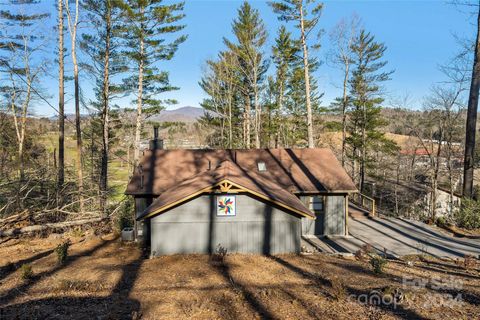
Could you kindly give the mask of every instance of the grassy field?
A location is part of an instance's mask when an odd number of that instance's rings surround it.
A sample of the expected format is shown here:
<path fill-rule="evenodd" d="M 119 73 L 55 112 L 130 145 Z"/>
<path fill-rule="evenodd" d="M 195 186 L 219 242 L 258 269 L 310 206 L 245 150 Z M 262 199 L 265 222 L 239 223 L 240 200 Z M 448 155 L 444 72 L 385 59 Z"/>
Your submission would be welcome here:
<path fill-rule="evenodd" d="M 109 177 L 108 182 L 111 189 L 111 200 L 114 201 L 119 200 L 122 198 L 131 173 L 130 172 L 127 163 L 118 157 L 112 157 L 109 162 Z M 70 136 L 65 136 L 65 163 L 68 169 L 74 172 L 75 167 L 76 145 L 76 141 Z M 55 148 L 58 148 L 58 137 L 57 133 L 48 133 L 39 138 L 49 152 L 53 152 Z"/>
<path fill-rule="evenodd" d="M 63 265 L 58 265 L 54 248 L 63 239 L 10 240 L 0 245 L 0 319 L 244 319 L 274 318 L 279 319 L 480 319 L 480 272 L 477 265 L 466 269 L 452 262 L 440 261 L 416 261 L 409 263 L 402 261 L 389 261 L 382 275 L 373 273 L 368 263 L 345 258 L 322 255 L 284 255 L 269 257 L 250 255 L 227 255 L 225 262 L 213 261 L 204 255 L 176 255 L 144 260 L 139 249 L 132 245 L 123 244 L 112 236 L 73 236 L 68 259 Z M 375 292 L 380 293 L 384 302 L 380 304 L 365 304 L 361 297 L 371 297 Z M 21 264 L 31 264 L 33 274 L 28 280 L 23 280 Z M 404 279 L 427 280 L 425 287 L 405 286 Z M 403 294 L 396 304 L 392 304 L 386 297 L 397 296 L 398 291 Z M 447 279 L 454 279 L 455 286 L 442 286 L 438 283 Z M 452 301 L 458 294 L 462 294 L 460 300 Z"/>

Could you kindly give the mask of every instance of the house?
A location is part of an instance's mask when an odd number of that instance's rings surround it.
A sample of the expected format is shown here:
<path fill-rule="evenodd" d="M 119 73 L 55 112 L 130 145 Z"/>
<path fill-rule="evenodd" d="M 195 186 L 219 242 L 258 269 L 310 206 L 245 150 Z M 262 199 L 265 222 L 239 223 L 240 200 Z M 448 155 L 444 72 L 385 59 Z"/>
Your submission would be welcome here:
<path fill-rule="evenodd" d="M 437 187 L 436 197 L 435 216 L 438 217 L 452 217 L 455 212 L 459 209 L 461 205 L 462 195 L 456 192 L 452 192 L 446 188 L 441 187 Z M 432 198 L 430 190 L 429 194 L 425 194 L 424 201 L 427 207 L 431 206 Z"/>
<path fill-rule="evenodd" d="M 388 215 L 396 215 L 409 218 L 422 219 L 426 219 L 432 217 L 432 202 L 434 189 L 427 184 L 414 181 L 408 181 L 388 179 L 384 179 L 379 183 L 373 180 L 366 181 L 365 193 L 376 200 L 376 204 L 381 212 Z M 447 188 L 437 186 L 435 194 L 435 217 L 442 217 L 451 218 L 456 211 L 460 208 L 461 204 L 462 195 L 454 191 L 453 193 Z"/>
<path fill-rule="evenodd" d="M 169 150 L 155 148 L 146 151 L 128 185 L 125 194 L 135 197 L 136 217 L 136 235 L 150 248 L 151 256 L 180 253 L 211 253 L 221 247 L 231 252 L 274 254 L 280 253 L 299 252 L 302 234 L 333 235 L 345 235 L 348 210 L 348 194 L 357 191 L 355 185 L 329 149 L 262 149 L 240 150 L 187 150 L 183 149 Z"/>

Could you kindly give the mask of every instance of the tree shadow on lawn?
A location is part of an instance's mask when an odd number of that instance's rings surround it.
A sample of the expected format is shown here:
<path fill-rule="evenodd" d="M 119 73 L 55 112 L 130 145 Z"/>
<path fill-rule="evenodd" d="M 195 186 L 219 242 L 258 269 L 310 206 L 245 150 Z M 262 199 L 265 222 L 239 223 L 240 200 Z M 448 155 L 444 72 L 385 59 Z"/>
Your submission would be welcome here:
<path fill-rule="evenodd" d="M 463 282 L 459 289 L 452 288 L 448 288 L 449 285 L 454 285 L 451 283 L 447 282 L 447 287 L 442 287 L 439 281 L 444 280 L 446 273 L 438 270 L 432 270 L 438 273 L 442 273 L 441 275 L 433 276 L 429 278 L 424 278 L 412 272 L 402 271 L 402 273 L 407 274 L 407 278 L 389 273 L 376 274 L 371 270 L 360 265 L 346 265 L 339 263 L 331 263 L 349 272 L 354 272 L 363 275 L 375 276 L 377 278 L 382 278 L 400 285 L 404 286 L 404 279 L 409 280 L 414 279 L 427 281 L 426 288 L 435 293 L 442 293 L 449 294 L 454 297 L 461 293 L 461 300 L 473 306 L 480 306 L 480 297 L 474 292 L 463 289 Z M 454 284 L 458 285 L 458 283 Z"/>
<path fill-rule="evenodd" d="M 428 248 L 433 248 L 443 252 L 452 256 L 457 256 L 455 257 L 463 258 L 466 254 L 455 249 L 451 249 L 449 245 L 442 243 L 438 243 L 432 242 L 436 239 L 432 238 L 429 239 L 425 238 L 423 239 L 418 236 L 413 235 L 416 233 L 410 233 L 403 231 L 400 229 L 390 225 L 378 219 L 368 219 L 372 222 L 391 230 L 391 231 L 395 232 L 395 235 L 399 234 L 402 236 L 412 240 Z M 427 254 L 433 255 L 431 252 Z"/>
<path fill-rule="evenodd" d="M 249 304 L 252 309 L 260 315 L 261 319 L 274 319 L 276 318 L 267 308 L 264 304 L 255 297 L 254 293 L 249 290 L 245 286 L 238 282 L 234 279 L 231 273 L 230 267 L 227 262 L 213 262 L 212 260 L 212 265 L 217 272 L 225 279 L 225 281 L 231 284 L 231 288 L 237 293 L 240 293 L 245 300 Z M 233 311 L 233 316 L 235 313 Z"/>
<path fill-rule="evenodd" d="M 474 279 L 480 279 L 480 276 L 471 274 L 465 272 L 461 272 L 461 270 L 457 271 L 449 270 L 442 267 L 436 267 L 437 263 L 433 263 L 435 265 L 429 265 L 432 264 L 428 261 L 428 265 L 416 265 L 417 268 L 421 268 L 422 269 L 439 273 L 441 273 L 444 275 L 448 275 L 452 276 L 469 278 Z"/>
<path fill-rule="evenodd" d="M 4 266 L 0 267 L 0 280 L 2 280 L 14 272 L 20 267 L 24 264 L 29 264 L 35 261 L 43 258 L 51 254 L 54 250 L 55 249 L 51 249 L 39 253 L 31 257 L 13 262 Z"/>
<path fill-rule="evenodd" d="M 40 279 L 51 276 L 61 269 L 70 265 L 79 258 L 91 255 L 96 251 L 114 241 L 116 239 L 104 241 L 91 249 L 69 257 L 65 264 L 56 266 L 52 269 L 37 275 L 32 280 L 12 289 L 0 298 L 3 306 L 0 309 L 0 319 L 95 319 L 99 318 L 116 319 L 136 319 L 140 317 L 140 302 L 134 299 L 128 298 L 133 287 L 143 260 L 142 254 L 133 261 L 123 266 L 120 279 L 107 297 L 81 297 L 65 296 L 45 298 L 27 301 L 22 303 L 5 305 L 21 295 L 26 294 L 27 290 L 40 280 Z"/>
<path fill-rule="evenodd" d="M 276 256 L 270 256 L 271 259 L 299 275 L 312 281 L 320 287 L 327 287 L 332 290 L 332 282 L 328 279 L 319 274 L 310 272 L 285 260 L 280 257 Z M 381 303 L 373 305 L 373 306 L 380 310 L 385 311 L 398 317 L 404 319 L 425 319 L 413 310 L 406 309 L 400 305 L 386 304 Z M 363 290 L 357 289 L 351 286 L 345 285 L 345 289 L 348 295 L 352 297 L 370 296 L 371 292 L 368 290 Z M 339 266 L 343 267 L 348 270 L 351 270 L 343 266 L 339 264 Z M 367 272 L 368 268 L 364 270 Z M 348 283 L 346 280 L 344 283 Z"/>
<path fill-rule="evenodd" d="M 439 231 L 435 231 L 424 227 L 421 225 L 412 222 L 406 219 L 400 218 L 398 219 L 409 225 L 416 231 L 420 230 L 433 236 L 447 241 L 451 241 L 464 246 L 471 247 L 476 249 L 480 249 L 480 245 L 475 245 L 474 243 L 466 241 L 462 241 L 462 239 L 457 237 L 457 238 L 443 234 Z M 404 227 L 396 221 L 389 219 L 390 222 L 400 226 L 400 227 Z"/>

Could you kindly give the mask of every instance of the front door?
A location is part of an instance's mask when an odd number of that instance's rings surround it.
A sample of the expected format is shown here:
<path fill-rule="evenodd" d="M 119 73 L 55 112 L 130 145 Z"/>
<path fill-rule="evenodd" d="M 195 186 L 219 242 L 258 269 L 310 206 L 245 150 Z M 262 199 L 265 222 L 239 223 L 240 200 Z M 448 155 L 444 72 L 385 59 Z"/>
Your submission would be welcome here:
<path fill-rule="evenodd" d="M 324 196 L 304 196 L 300 198 L 310 210 L 315 213 L 316 217 L 315 220 L 307 218 L 302 218 L 302 235 L 324 235 Z"/>

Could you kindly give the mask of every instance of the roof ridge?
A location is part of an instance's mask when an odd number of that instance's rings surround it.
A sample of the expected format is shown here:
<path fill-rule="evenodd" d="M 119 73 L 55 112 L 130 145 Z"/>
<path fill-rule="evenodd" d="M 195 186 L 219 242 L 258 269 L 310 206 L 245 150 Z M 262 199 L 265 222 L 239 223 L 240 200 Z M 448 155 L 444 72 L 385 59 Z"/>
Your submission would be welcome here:
<path fill-rule="evenodd" d="M 225 177 L 231 177 L 242 181 L 262 179 L 264 183 L 268 184 L 270 190 L 282 188 L 292 192 L 325 192 L 345 193 L 357 191 L 353 182 L 336 158 L 333 152 L 327 148 L 304 149 L 294 148 L 270 148 L 266 149 L 175 149 L 151 151 L 147 151 L 140 162 L 144 166 L 143 174 L 136 171 L 127 186 L 126 194 L 135 195 L 159 195 L 185 181 L 191 181 L 192 178 L 203 175 L 208 175 L 212 181 Z M 259 172 L 258 164 L 262 161 L 266 163 L 266 171 Z"/>

